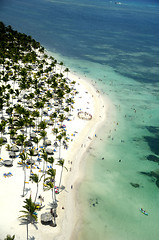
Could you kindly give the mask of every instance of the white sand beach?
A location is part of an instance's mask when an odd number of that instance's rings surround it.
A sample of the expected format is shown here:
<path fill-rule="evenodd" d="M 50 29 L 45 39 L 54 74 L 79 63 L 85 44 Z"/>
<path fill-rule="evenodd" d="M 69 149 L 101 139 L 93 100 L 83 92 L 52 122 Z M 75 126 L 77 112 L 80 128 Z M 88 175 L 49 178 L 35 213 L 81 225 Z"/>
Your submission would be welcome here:
<path fill-rule="evenodd" d="M 62 123 L 65 127 L 66 132 L 69 139 L 68 148 L 56 148 L 53 156 L 55 160 L 53 168 L 56 169 L 55 185 L 58 187 L 60 183 L 61 171 L 61 167 L 57 165 L 59 157 L 59 151 L 61 151 L 61 155 L 65 162 L 64 166 L 68 169 L 66 170 L 64 167 L 61 185 L 60 189 L 57 188 L 58 194 L 56 194 L 57 210 L 56 227 L 45 225 L 41 223 L 41 214 L 48 212 L 50 214 L 52 199 L 52 193 L 43 188 L 43 184 L 39 184 L 38 196 L 42 196 L 43 201 L 39 198 L 35 201 L 39 201 L 42 206 L 38 213 L 38 219 L 37 223 L 29 224 L 29 239 L 34 239 L 38 240 L 45 239 L 54 239 L 65 240 L 70 239 L 77 221 L 80 217 L 76 204 L 77 182 L 82 179 L 81 165 L 85 164 L 84 154 L 87 150 L 90 144 L 96 136 L 97 129 L 104 120 L 105 118 L 108 105 L 103 99 L 98 90 L 95 89 L 91 84 L 75 75 L 69 73 L 70 85 L 72 81 L 76 81 L 74 87 L 74 91 L 79 93 L 72 96 L 74 103 L 73 108 L 68 114 L 68 119 L 65 119 Z M 40 177 L 44 174 L 42 170 L 43 169 L 43 165 L 42 161 L 37 162 L 36 157 L 32 156 L 35 163 L 31 168 L 29 165 L 26 171 L 25 192 L 23 198 L 23 184 L 24 174 L 23 167 L 20 163 L 20 159 L 17 152 L 17 156 L 13 161 L 13 166 L 7 167 L 3 164 L 3 160 L 7 160 L 9 152 L 6 150 L 6 146 L 3 144 L 1 151 L 0 181 L 1 199 L 0 210 L 1 214 L 0 225 L 0 239 L 3 240 L 7 234 L 14 235 L 16 240 L 21 240 L 26 239 L 27 231 L 27 224 L 19 218 L 23 214 L 20 212 L 23 208 L 25 199 L 31 196 L 34 202 L 37 186 L 30 178 L 31 172 L 38 175 Z M 51 140 L 51 147 L 54 148 L 53 143 L 55 140 L 52 133 L 52 127 L 47 128 L 47 134 L 48 140 Z M 50 115 L 54 106 L 49 108 L 43 110 L 50 111 Z M 55 70 L 60 73 L 62 68 L 60 66 Z M 51 164 L 47 163 L 47 169 L 51 168 Z M 48 117 L 43 116 L 44 120 L 48 121 L 49 113 Z M 83 114 L 79 119 L 79 112 Z M 61 125 L 61 123 L 57 121 L 56 125 Z M 42 139 L 39 145 L 42 145 Z M 92 116 L 89 120 L 88 117 Z"/>
<path fill-rule="evenodd" d="M 58 213 L 57 222 L 57 227 L 54 228 L 49 226 L 45 226 L 40 223 L 40 214 L 49 210 L 49 206 L 47 205 L 51 199 L 51 192 L 44 192 L 42 189 L 38 191 L 44 198 L 44 203 L 45 207 L 39 212 L 38 224 L 35 226 L 29 223 L 29 236 L 38 239 L 54 239 L 53 236 L 57 234 L 57 239 L 70 239 L 71 234 L 77 217 L 76 212 L 76 204 L 74 196 L 76 191 L 75 183 L 81 174 L 80 167 L 81 161 L 84 165 L 84 160 L 82 157 L 84 153 L 95 136 L 97 125 L 102 122 L 105 116 L 105 112 L 107 107 L 104 103 L 101 96 L 94 87 L 75 76 L 71 75 L 70 78 L 76 81 L 76 89 L 79 93 L 76 97 L 73 111 L 72 112 L 72 121 L 67 122 L 67 130 L 71 140 L 68 150 L 63 150 L 62 155 L 66 162 L 65 166 L 68 168 L 68 172 L 64 170 L 62 184 L 66 188 L 57 197 L 58 201 L 57 215 Z M 0 168 L 1 174 L 0 178 L 1 200 L 0 208 L 1 216 L 0 226 L 1 238 L 2 239 L 8 234 L 15 234 L 16 239 L 23 239 L 26 234 L 26 225 L 21 225 L 20 219 L 17 219 L 20 215 L 19 211 L 22 210 L 23 202 L 26 196 L 28 198 L 31 192 L 34 200 L 34 193 L 36 190 L 36 184 L 28 181 L 28 186 L 27 184 L 28 191 L 25 197 L 21 197 L 23 185 L 23 172 L 21 168 L 17 163 L 16 160 L 12 168 L 8 168 L 4 166 Z M 77 115 L 79 110 L 90 113 L 93 116 L 91 121 L 79 119 Z M 55 165 L 57 170 L 55 178 L 60 179 L 61 168 Z M 5 177 L 2 174 L 11 172 L 13 176 Z M 8 155 L 3 148 L 3 158 Z M 38 172 L 38 169 L 33 169 L 33 172 Z M 27 169 L 28 175 L 30 170 Z M 74 137 L 70 135 L 74 133 Z M 50 140 L 52 136 L 48 136 Z M 70 188 L 72 184 L 73 189 Z M 30 188 L 32 189 L 30 193 Z"/>

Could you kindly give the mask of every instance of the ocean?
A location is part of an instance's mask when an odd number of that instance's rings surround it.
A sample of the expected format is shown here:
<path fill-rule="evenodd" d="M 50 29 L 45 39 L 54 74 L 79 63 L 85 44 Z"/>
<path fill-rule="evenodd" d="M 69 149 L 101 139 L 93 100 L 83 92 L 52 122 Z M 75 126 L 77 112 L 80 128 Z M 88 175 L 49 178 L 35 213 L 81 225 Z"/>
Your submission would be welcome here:
<path fill-rule="evenodd" d="M 75 239 L 80 240 L 158 240 L 159 232 L 158 224 L 159 212 L 158 208 L 159 196 L 159 186 L 158 182 L 159 176 L 159 82 L 159 4 L 157 0 L 124 0 L 120 2 L 103 0 L 67 0 L 63 1 L 51 0 L 7 0 L 0 2 L 0 20 L 17 30 L 30 35 L 38 41 L 75 73 L 91 79 L 102 95 L 110 99 L 113 109 L 109 111 L 106 121 L 98 132 L 97 137 L 85 157 L 87 162 L 85 176 L 80 186 L 78 197 L 79 208 L 81 212 L 81 216 L 78 233 Z M 140 208 L 145 209 L 149 215 L 145 215 L 140 212 Z"/>

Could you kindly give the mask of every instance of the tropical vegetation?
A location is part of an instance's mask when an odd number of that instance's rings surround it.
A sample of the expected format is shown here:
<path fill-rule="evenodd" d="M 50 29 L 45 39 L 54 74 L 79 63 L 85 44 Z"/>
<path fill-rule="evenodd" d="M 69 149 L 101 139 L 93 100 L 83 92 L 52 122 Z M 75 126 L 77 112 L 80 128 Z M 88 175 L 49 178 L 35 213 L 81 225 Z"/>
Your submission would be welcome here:
<path fill-rule="evenodd" d="M 74 88 L 74 83 L 68 77 L 69 69 L 65 67 L 66 78 L 62 72 L 63 62 L 58 63 L 54 57 L 48 55 L 43 46 L 30 36 L 15 30 L 10 26 L 5 26 L 3 22 L 0 22 L 0 121 L 0 157 L 3 158 L 3 152 L 4 144 L 8 152 L 9 156 L 12 157 L 13 164 L 19 164 L 16 166 L 22 166 L 19 170 L 23 169 L 24 174 L 22 196 L 23 198 L 26 194 L 26 185 L 28 181 L 32 181 L 36 183 L 38 189 L 31 194 L 35 196 L 34 202 L 31 197 L 25 200 L 25 203 L 22 218 L 27 218 L 27 224 L 33 221 L 37 221 L 36 206 L 36 202 L 38 194 L 39 184 L 43 184 L 44 190 L 51 190 L 52 194 L 52 202 L 56 201 L 55 186 L 55 182 L 59 187 L 61 186 L 62 174 L 64 166 L 64 159 L 61 158 L 61 148 L 65 149 L 67 145 L 68 137 L 63 125 L 68 119 L 72 106 L 74 102 L 73 97 L 77 93 Z M 61 176 L 59 182 L 56 181 L 56 171 L 53 167 L 54 163 L 61 166 Z M 50 144 L 47 136 L 51 134 L 52 138 L 50 147 L 55 150 L 49 154 L 48 148 Z M 33 172 L 34 168 L 39 169 L 38 174 Z M 28 169 L 30 170 L 29 179 L 27 179 L 27 173 Z M 52 156 L 58 151 L 57 158 Z M 43 161 L 43 168 L 38 167 Z M 58 72 L 56 66 L 60 66 Z M 8 137 L 9 143 L 6 142 Z"/>

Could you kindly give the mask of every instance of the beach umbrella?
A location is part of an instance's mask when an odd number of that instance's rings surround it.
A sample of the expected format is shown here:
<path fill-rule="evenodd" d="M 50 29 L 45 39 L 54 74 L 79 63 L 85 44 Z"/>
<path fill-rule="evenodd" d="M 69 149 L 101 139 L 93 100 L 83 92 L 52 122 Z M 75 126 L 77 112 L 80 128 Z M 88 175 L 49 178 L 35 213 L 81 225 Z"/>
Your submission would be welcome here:
<path fill-rule="evenodd" d="M 38 155 L 38 151 L 36 150 L 34 150 L 33 156 L 37 156 Z"/>
<path fill-rule="evenodd" d="M 8 167 L 13 166 L 13 164 L 11 160 L 4 160 L 3 163 L 3 165 Z"/>
<path fill-rule="evenodd" d="M 28 159 L 27 162 L 27 164 L 33 165 L 35 162 L 36 161 L 32 159 Z"/>
<path fill-rule="evenodd" d="M 36 137 L 36 132 L 35 134 L 34 132 L 30 134 L 31 139 L 32 138 Z"/>
<path fill-rule="evenodd" d="M 48 125 L 52 126 L 54 124 L 53 121 L 49 120 L 48 123 Z"/>
<path fill-rule="evenodd" d="M 15 145 L 11 147 L 11 151 L 16 152 L 20 151 L 19 150 L 18 146 Z"/>
<path fill-rule="evenodd" d="M 42 214 L 41 215 L 41 222 L 44 223 L 48 223 L 52 221 L 52 216 L 50 212 L 46 212 Z"/>
<path fill-rule="evenodd" d="M 46 151 L 46 153 L 51 155 L 52 153 L 53 155 L 54 149 L 52 148 L 48 148 L 47 146 Z"/>
<path fill-rule="evenodd" d="M 33 144 L 31 141 L 26 141 L 25 144 L 26 147 L 30 147 L 34 145 Z"/>
<path fill-rule="evenodd" d="M 15 158 L 16 157 L 16 153 L 12 151 L 9 153 L 9 157 L 11 158 Z"/>
<path fill-rule="evenodd" d="M 44 142 L 44 145 L 47 146 L 51 145 L 51 140 L 46 139 Z"/>

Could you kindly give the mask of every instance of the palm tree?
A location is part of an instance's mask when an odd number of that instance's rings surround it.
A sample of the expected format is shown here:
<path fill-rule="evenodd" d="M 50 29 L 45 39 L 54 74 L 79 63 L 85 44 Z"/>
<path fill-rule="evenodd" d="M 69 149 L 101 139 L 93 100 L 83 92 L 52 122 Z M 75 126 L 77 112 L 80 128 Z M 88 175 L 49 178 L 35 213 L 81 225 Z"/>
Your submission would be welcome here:
<path fill-rule="evenodd" d="M 15 124 L 17 128 L 18 129 L 22 129 L 25 123 L 25 120 L 21 118 L 15 122 Z"/>
<path fill-rule="evenodd" d="M 0 124 L 0 128 L 1 136 L 2 138 L 2 133 L 6 132 L 5 131 L 5 129 L 7 121 L 3 120 L 2 120 Z"/>
<path fill-rule="evenodd" d="M 29 151 L 28 154 L 30 157 L 31 155 L 31 161 L 32 159 L 32 158 L 34 155 L 35 150 L 32 148 L 27 150 Z"/>
<path fill-rule="evenodd" d="M 45 130 L 41 130 L 43 131 L 40 131 L 40 135 L 43 140 L 43 146 L 44 144 L 47 133 Z"/>
<path fill-rule="evenodd" d="M 61 123 L 61 127 L 62 125 L 62 124 L 65 119 L 65 118 L 64 114 L 60 114 L 59 116 L 59 120 Z"/>
<path fill-rule="evenodd" d="M 58 132 L 58 128 L 54 128 L 53 130 L 52 128 L 52 132 L 57 136 Z"/>
<path fill-rule="evenodd" d="M 37 119 L 35 127 L 35 128 L 37 132 L 38 119 L 40 115 L 39 111 L 38 110 L 34 110 L 32 113 L 32 116 L 36 118 Z"/>
<path fill-rule="evenodd" d="M 28 233 L 28 227 L 29 223 L 32 223 L 37 222 L 37 214 L 36 212 L 37 208 L 36 204 L 32 201 L 31 196 L 30 194 L 30 198 L 29 198 L 24 201 L 25 205 L 22 207 L 26 210 L 23 210 L 19 211 L 25 214 L 19 217 L 20 218 L 24 218 L 27 222 L 27 240 L 29 239 L 28 236 L 29 238 Z"/>
<path fill-rule="evenodd" d="M 42 101 L 37 101 L 35 104 L 35 108 L 40 109 L 41 109 L 41 122 L 42 120 L 42 115 L 43 117 L 42 110 L 44 106 L 44 102 Z"/>
<path fill-rule="evenodd" d="M 6 146 L 6 150 L 9 151 L 11 150 L 11 148 L 10 144 L 7 144 Z"/>
<path fill-rule="evenodd" d="M 61 157 L 61 142 L 62 138 L 66 136 L 66 132 L 65 131 L 61 131 L 59 135 L 55 137 L 59 140 L 60 143 L 59 148 L 59 161 Z"/>
<path fill-rule="evenodd" d="M 63 62 L 60 62 L 59 64 L 61 67 L 60 72 L 61 74 L 62 70 Z"/>
<path fill-rule="evenodd" d="M 45 181 L 47 180 L 51 180 L 46 184 L 47 189 L 52 191 L 52 201 L 53 203 L 56 202 L 55 186 L 55 179 L 56 173 L 56 169 L 51 168 L 51 170 L 50 168 L 47 172 L 47 174 L 50 176 L 46 178 Z M 57 223 L 56 225 L 56 208 L 54 208 L 54 214 L 53 212 L 54 220 L 54 225 L 52 226 L 56 227 Z M 54 199 L 55 197 L 55 201 Z"/>
<path fill-rule="evenodd" d="M 32 128 L 33 126 L 34 128 L 35 124 L 33 120 L 35 119 L 32 118 L 28 118 L 27 123 L 30 128 L 30 135 L 31 137 L 31 132 Z"/>
<path fill-rule="evenodd" d="M 12 128 L 14 127 L 13 122 L 14 121 L 13 117 L 11 117 L 8 119 L 9 127 Z"/>
<path fill-rule="evenodd" d="M 14 240 L 15 239 L 15 235 L 11 236 L 12 235 L 7 235 L 4 240 Z"/>
<path fill-rule="evenodd" d="M 10 143 L 12 139 L 12 142 L 14 138 L 15 138 L 17 130 L 16 132 L 16 129 L 10 129 L 9 133 L 10 137 Z"/>
<path fill-rule="evenodd" d="M 50 118 L 53 122 L 54 119 L 55 123 L 54 129 L 56 127 L 56 123 L 57 113 L 55 112 L 51 114 Z"/>
<path fill-rule="evenodd" d="M 55 192 L 53 190 L 54 190 L 55 183 L 56 169 L 51 168 L 51 170 L 50 168 L 47 172 L 47 175 L 50 175 L 48 177 L 44 179 L 45 183 L 48 179 L 49 181 L 48 183 L 47 181 L 47 186 L 46 187 L 52 190 L 52 197 L 52 201 L 54 201 Z M 54 192 L 54 195 L 53 193 Z"/>
<path fill-rule="evenodd" d="M 30 179 L 34 181 L 32 182 L 35 182 L 37 185 L 37 189 L 34 202 L 36 202 L 37 197 L 38 193 L 38 189 L 39 183 L 41 180 L 43 176 L 43 175 L 39 178 L 40 177 L 36 174 L 34 174 L 30 176 Z"/>
<path fill-rule="evenodd" d="M 59 159 L 56 165 L 58 165 L 62 167 L 60 179 L 59 186 L 60 188 L 62 178 L 63 168 L 65 168 L 68 172 L 68 170 L 64 165 L 64 159 L 60 159 L 60 161 Z"/>
<path fill-rule="evenodd" d="M 1 154 L 1 150 L 3 143 L 3 139 L 4 138 L 0 137 L 0 156 Z"/>
<path fill-rule="evenodd" d="M 31 156 L 31 162 L 30 166 L 31 164 L 30 173 L 30 177 L 31 175 L 33 162 L 32 164 L 32 158 L 34 155 L 35 150 L 32 148 L 31 149 L 27 149 L 29 150 L 28 155 Z"/>
<path fill-rule="evenodd" d="M 21 145 L 21 153 L 23 150 L 23 148 L 26 137 L 25 138 L 24 134 L 21 134 L 17 136 L 17 140 L 16 141 L 17 145 Z"/>
<path fill-rule="evenodd" d="M 55 137 L 59 140 L 60 143 L 59 146 L 59 160 L 61 157 L 61 145 L 62 135 L 61 134 Z"/>
<path fill-rule="evenodd" d="M 37 152 L 39 150 L 38 145 L 41 139 L 42 138 L 34 137 L 32 141 L 37 144 Z"/>
<path fill-rule="evenodd" d="M 53 169 L 54 158 L 53 157 L 49 157 L 47 160 L 52 166 Z"/>
<path fill-rule="evenodd" d="M 41 121 L 39 125 L 39 128 L 43 130 L 45 130 L 47 126 L 46 121 Z"/>
<path fill-rule="evenodd" d="M 67 80 L 68 78 L 68 72 L 71 71 L 67 68 L 63 71 L 67 72 Z"/>
<path fill-rule="evenodd" d="M 24 181 L 23 192 L 22 196 L 24 197 L 25 188 L 26 180 L 26 162 L 28 158 L 28 157 L 27 153 L 22 152 L 22 153 L 19 154 L 19 156 L 22 162 L 24 174 Z"/>

